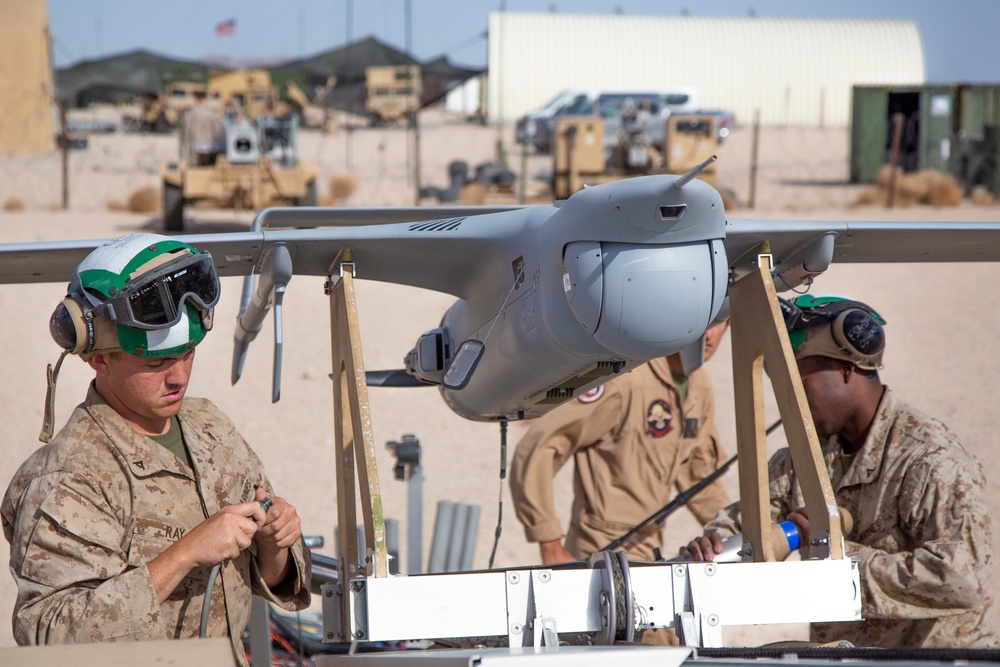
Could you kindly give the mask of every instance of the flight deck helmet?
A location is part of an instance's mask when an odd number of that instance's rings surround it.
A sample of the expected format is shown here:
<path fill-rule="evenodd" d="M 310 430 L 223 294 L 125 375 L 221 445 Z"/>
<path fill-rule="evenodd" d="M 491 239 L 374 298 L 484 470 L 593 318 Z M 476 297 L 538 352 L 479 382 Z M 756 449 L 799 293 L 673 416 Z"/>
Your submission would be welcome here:
<path fill-rule="evenodd" d="M 100 353 L 121 350 L 131 355 L 147 357 L 165 357 L 184 353 L 199 344 L 212 327 L 215 306 L 220 298 L 220 282 L 210 254 L 180 241 L 162 235 L 144 233 L 133 234 L 110 241 L 91 252 L 78 266 L 71 279 L 66 297 L 54 311 L 50 320 L 50 331 L 55 341 L 68 352 L 87 360 Z"/>

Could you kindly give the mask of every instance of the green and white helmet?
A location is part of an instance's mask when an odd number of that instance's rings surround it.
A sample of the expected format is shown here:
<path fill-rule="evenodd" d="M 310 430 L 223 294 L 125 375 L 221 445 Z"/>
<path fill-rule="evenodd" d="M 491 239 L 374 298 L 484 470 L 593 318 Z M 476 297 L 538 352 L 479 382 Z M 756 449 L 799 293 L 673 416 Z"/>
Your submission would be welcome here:
<path fill-rule="evenodd" d="M 211 328 L 214 308 L 220 297 L 220 283 L 210 255 L 180 241 L 162 235 L 144 233 L 130 235 L 110 241 L 91 252 L 78 266 L 70 282 L 67 298 L 54 313 L 50 325 L 53 338 L 65 349 L 86 359 L 103 352 L 121 350 L 135 356 L 162 357 L 185 353 L 200 343 Z"/>

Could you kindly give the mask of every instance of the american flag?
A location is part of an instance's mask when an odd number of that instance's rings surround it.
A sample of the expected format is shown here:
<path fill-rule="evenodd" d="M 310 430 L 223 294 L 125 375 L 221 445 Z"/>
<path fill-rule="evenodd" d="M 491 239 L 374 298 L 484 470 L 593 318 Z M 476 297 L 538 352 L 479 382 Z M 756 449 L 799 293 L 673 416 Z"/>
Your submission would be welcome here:
<path fill-rule="evenodd" d="M 218 23 L 215 27 L 215 34 L 218 36 L 231 36 L 235 34 L 235 29 L 236 23 L 235 19 L 229 19 Z"/>

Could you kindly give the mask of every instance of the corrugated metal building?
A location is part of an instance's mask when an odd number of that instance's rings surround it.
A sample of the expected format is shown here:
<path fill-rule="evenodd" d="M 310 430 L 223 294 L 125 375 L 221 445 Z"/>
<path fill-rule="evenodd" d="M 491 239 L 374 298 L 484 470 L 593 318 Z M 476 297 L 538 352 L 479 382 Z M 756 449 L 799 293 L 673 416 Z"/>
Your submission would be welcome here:
<path fill-rule="evenodd" d="M 860 84 L 924 84 L 925 70 L 921 38 L 915 22 L 898 20 L 812 19 L 745 17 L 719 18 L 493 12 L 489 21 L 489 72 L 488 107 L 490 120 L 511 120 L 548 102 L 555 94 L 570 87 L 692 85 L 698 87 L 703 107 L 733 110 L 741 122 L 749 122 L 758 108 L 762 124 L 816 127 L 846 127 L 850 122 L 852 86 Z"/>

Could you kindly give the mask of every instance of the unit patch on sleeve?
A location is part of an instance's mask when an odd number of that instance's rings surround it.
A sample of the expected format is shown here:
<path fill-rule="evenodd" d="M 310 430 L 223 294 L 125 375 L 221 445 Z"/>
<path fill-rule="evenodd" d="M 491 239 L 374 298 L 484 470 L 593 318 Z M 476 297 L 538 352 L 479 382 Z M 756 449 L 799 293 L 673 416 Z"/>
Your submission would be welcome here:
<path fill-rule="evenodd" d="M 606 386 L 602 384 L 597 387 L 591 389 L 577 397 L 579 402 L 584 403 L 591 403 L 596 401 L 602 397 Z"/>
<path fill-rule="evenodd" d="M 647 433 L 656 438 L 665 437 L 672 429 L 672 416 L 667 402 L 662 399 L 656 399 L 649 407 L 647 413 Z"/>

